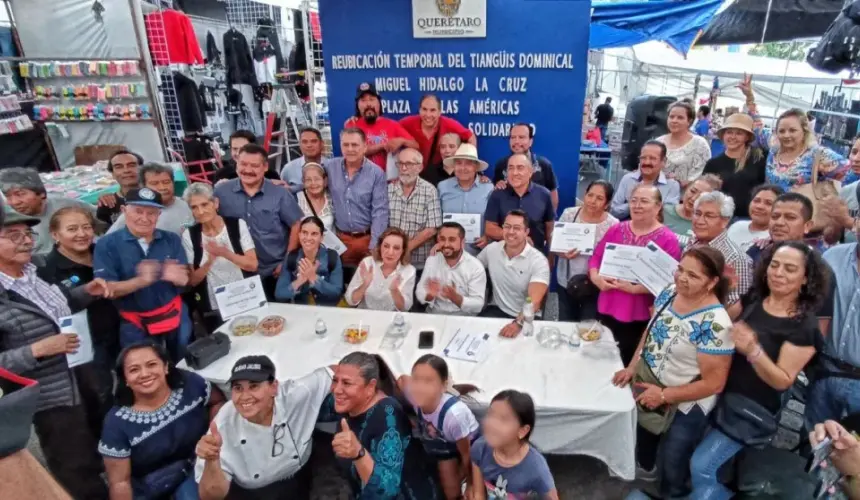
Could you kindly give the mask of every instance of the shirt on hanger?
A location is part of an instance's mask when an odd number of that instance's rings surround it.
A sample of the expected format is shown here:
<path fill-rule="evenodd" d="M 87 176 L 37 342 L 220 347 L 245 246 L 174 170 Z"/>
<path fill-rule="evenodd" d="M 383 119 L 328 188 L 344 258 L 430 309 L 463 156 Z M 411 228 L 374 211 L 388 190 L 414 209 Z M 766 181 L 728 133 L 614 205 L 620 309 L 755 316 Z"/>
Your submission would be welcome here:
<path fill-rule="evenodd" d="M 153 63 L 157 65 L 167 65 L 172 63 L 191 64 L 204 64 L 204 58 L 190 19 L 182 13 L 170 9 L 159 12 L 155 12 L 144 16 L 146 32 L 150 47 Z"/>

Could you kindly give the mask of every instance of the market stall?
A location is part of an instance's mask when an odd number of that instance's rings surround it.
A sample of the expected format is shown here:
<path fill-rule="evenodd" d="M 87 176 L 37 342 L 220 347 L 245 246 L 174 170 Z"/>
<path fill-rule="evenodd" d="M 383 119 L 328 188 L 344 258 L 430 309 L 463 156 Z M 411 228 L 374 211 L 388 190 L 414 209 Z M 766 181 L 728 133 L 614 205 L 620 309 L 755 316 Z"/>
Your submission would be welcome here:
<path fill-rule="evenodd" d="M 236 360 L 246 355 L 265 354 L 273 360 L 280 380 L 300 377 L 319 367 L 334 364 L 348 353 L 357 350 L 380 354 L 396 375 L 408 374 L 414 361 L 421 355 L 429 352 L 446 357 L 452 378 L 457 383 L 469 383 L 481 388 L 475 396 L 477 414 L 482 415 L 494 395 L 504 389 L 514 388 L 530 393 L 537 406 L 537 420 L 531 442 L 544 453 L 589 455 L 605 462 L 613 473 L 624 479 L 632 480 L 635 472 L 634 456 L 636 412 L 630 389 L 615 387 L 612 383 L 613 374 L 623 366 L 611 334 L 606 329 L 598 341 L 584 343 L 574 350 L 563 344 L 554 349 L 542 347 L 534 337 L 500 338 L 497 333 L 508 321 L 500 319 L 407 313 L 402 315 L 409 326 L 409 334 L 391 348 L 382 348 L 383 339 L 395 313 L 391 312 L 281 304 L 269 304 L 264 308 L 245 313 L 259 319 L 274 314 L 286 318 L 284 330 L 276 336 L 267 337 L 257 333 L 247 336 L 232 336 L 229 354 L 199 371 L 200 375 L 217 384 L 225 384 Z M 449 343 L 458 331 L 487 334 L 485 355 L 476 362 L 454 359 L 444 351 L 453 348 Z M 361 345 L 344 342 L 343 333 L 349 326 L 368 329 L 367 339 Z M 564 335 L 577 335 L 577 324 L 537 321 L 534 328 L 555 327 Z M 418 333 L 426 330 L 434 331 L 435 342 L 431 349 L 418 349 Z M 314 333 L 319 319 L 325 323 L 327 334 L 322 338 Z M 229 326 L 220 329 L 230 335 Z"/>
<path fill-rule="evenodd" d="M 105 161 L 92 166 L 77 166 L 68 168 L 61 171 L 39 174 L 49 195 L 54 195 L 77 199 L 95 205 L 98 201 L 99 197 L 105 194 L 114 193 L 119 190 L 119 185 L 107 169 Z M 171 163 L 174 173 L 175 194 L 181 196 L 188 184 L 182 165 L 178 163 Z"/>

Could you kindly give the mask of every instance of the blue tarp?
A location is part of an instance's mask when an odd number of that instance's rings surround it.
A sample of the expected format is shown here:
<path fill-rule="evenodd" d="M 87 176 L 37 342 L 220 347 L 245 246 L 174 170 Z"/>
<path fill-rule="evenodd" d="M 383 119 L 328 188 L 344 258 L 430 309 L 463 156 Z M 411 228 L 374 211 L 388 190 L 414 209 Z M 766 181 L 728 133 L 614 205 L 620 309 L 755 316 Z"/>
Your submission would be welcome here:
<path fill-rule="evenodd" d="M 626 47 L 653 40 L 664 41 L 683 54 L 687 53 L 695 41 L 700 31 L 705 29 L 719 8 L 723 4 L 723 0 L 643 0 L 610 3 L 594 2 L 590 31 L 590 41 L 589 45 L 591 49 L 603 49 L 617 47 Z"/>

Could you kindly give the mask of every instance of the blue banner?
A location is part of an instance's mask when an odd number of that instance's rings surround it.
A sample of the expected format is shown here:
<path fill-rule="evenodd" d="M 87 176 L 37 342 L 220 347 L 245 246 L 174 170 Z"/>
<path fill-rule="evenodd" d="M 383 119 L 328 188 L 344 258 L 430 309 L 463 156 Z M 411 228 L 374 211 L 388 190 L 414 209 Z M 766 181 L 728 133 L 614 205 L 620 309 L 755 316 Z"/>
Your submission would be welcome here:
<path fill-rule="evenodd" d="M 412 0 L 320 0 L 320 17 L 327 88 L 335 153 L 340 149 L 338 135 L 346 119 L 354 114 L 356 87 L 362 82 L 374 82 L 382 97 L 383 115 L 395 119 L 418 113 L 420 95 L 432 92 L 441 98 L 443 114 L 455 118 L 477 135 L 479 156 L 491 164 L 486 174 L 491 177 L 495 162 L 509 153 L 508 137 L 511 125 L 518 122 L 532 123 L 536 133 L 532 150 L 552 161 L 559 183 L 560 207 L 574 205 L 578 176 L 583 107 L 585 100 L 590 11 L 590 0 L 486 0 L 486 16 L 457 19 L 457 9 L 473 9 L 477 0 L 422 0 L 422 12 L 432 11 L 434 15 L 413 20 Z M 478 38 L 414 38 L 413 22 L 416 30 L 447 32 L 464 26 L 464 34 L 477 26 L 486 30 L 486 36 Z"/>

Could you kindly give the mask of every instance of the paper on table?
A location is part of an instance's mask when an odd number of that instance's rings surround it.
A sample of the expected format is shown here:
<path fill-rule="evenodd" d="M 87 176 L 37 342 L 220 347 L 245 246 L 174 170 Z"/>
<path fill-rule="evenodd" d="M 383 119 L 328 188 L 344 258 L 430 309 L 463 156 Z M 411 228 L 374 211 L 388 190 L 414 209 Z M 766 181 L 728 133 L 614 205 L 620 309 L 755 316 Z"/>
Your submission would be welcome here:
<path fill-rule="evenodd" d="M 347 249 L 344 243 L 338 238 L 333 230 L 326 230 L 323 234 L 322 243 L 328 248 L 336 251 L 338 255 L 342 255 Z"/>
<path fill-rule="evenodd" d="M 631 268 L 637 265 L 637 257 L 642 247 L 616 244 L 607 244 L 603 256 L 599 272 L 601 276 L 616 278 L 636 283 L 637 279 Z"/>
<path fill-rule="evenodd" d="M 641 250 L 637 256 L 637 264 L 631 269 L 640 283 L 644 286 L 656 297 L 663 289 L 674 281 L 674 275 L 679 263 L 671 256 L 653 242 L 648 242 L 645 247 Z"/>
<path fill-rule="evenodd" d="M 86 313 L 85 310 L 72 315 L 59 318 L 60 330 L 62 334 L 76 334 L 80 343 L 78 350 L 74 353 L 66 353 L 68 366 L 73 367 L 92 362 L 94 358 L 93 344 Z"/>
<path fill-rule="evenodd" d="M 597 224 L 585 223 L 555 222 L 550 248 L 550 252 L 566 253 L 572 250 L 577 250 L 584 255 L 591 255 L 594 249 Z"/>
<path fill-rule="evenodd" d="M 490 333 L 467 333 L 458 328 L 454 336 L 449 342 L 443 350 L 443 354 L 449 358 L 472 362 L 478 362 L 483 360 L 488 353 Z"/>
<path fill-rule="evenodd" d="M 447 213 L 443 215 L 443 222 L 455 222 L 460 224 L 464 229 L 466 233 L 465 238 L 466 242 L 471 243 L 477 240 L 481 237 L 482 229 L 481 224 L 482 218 L 481 214 Z"/>
<path fill-rule="evenodd" d="M 222 319 L 225 321 L 239 314 L 266 306 L 267 301 L 259 275 L 248 278 L 225 285 L 217 287 L 214 291 L 216 300 Z"/>

